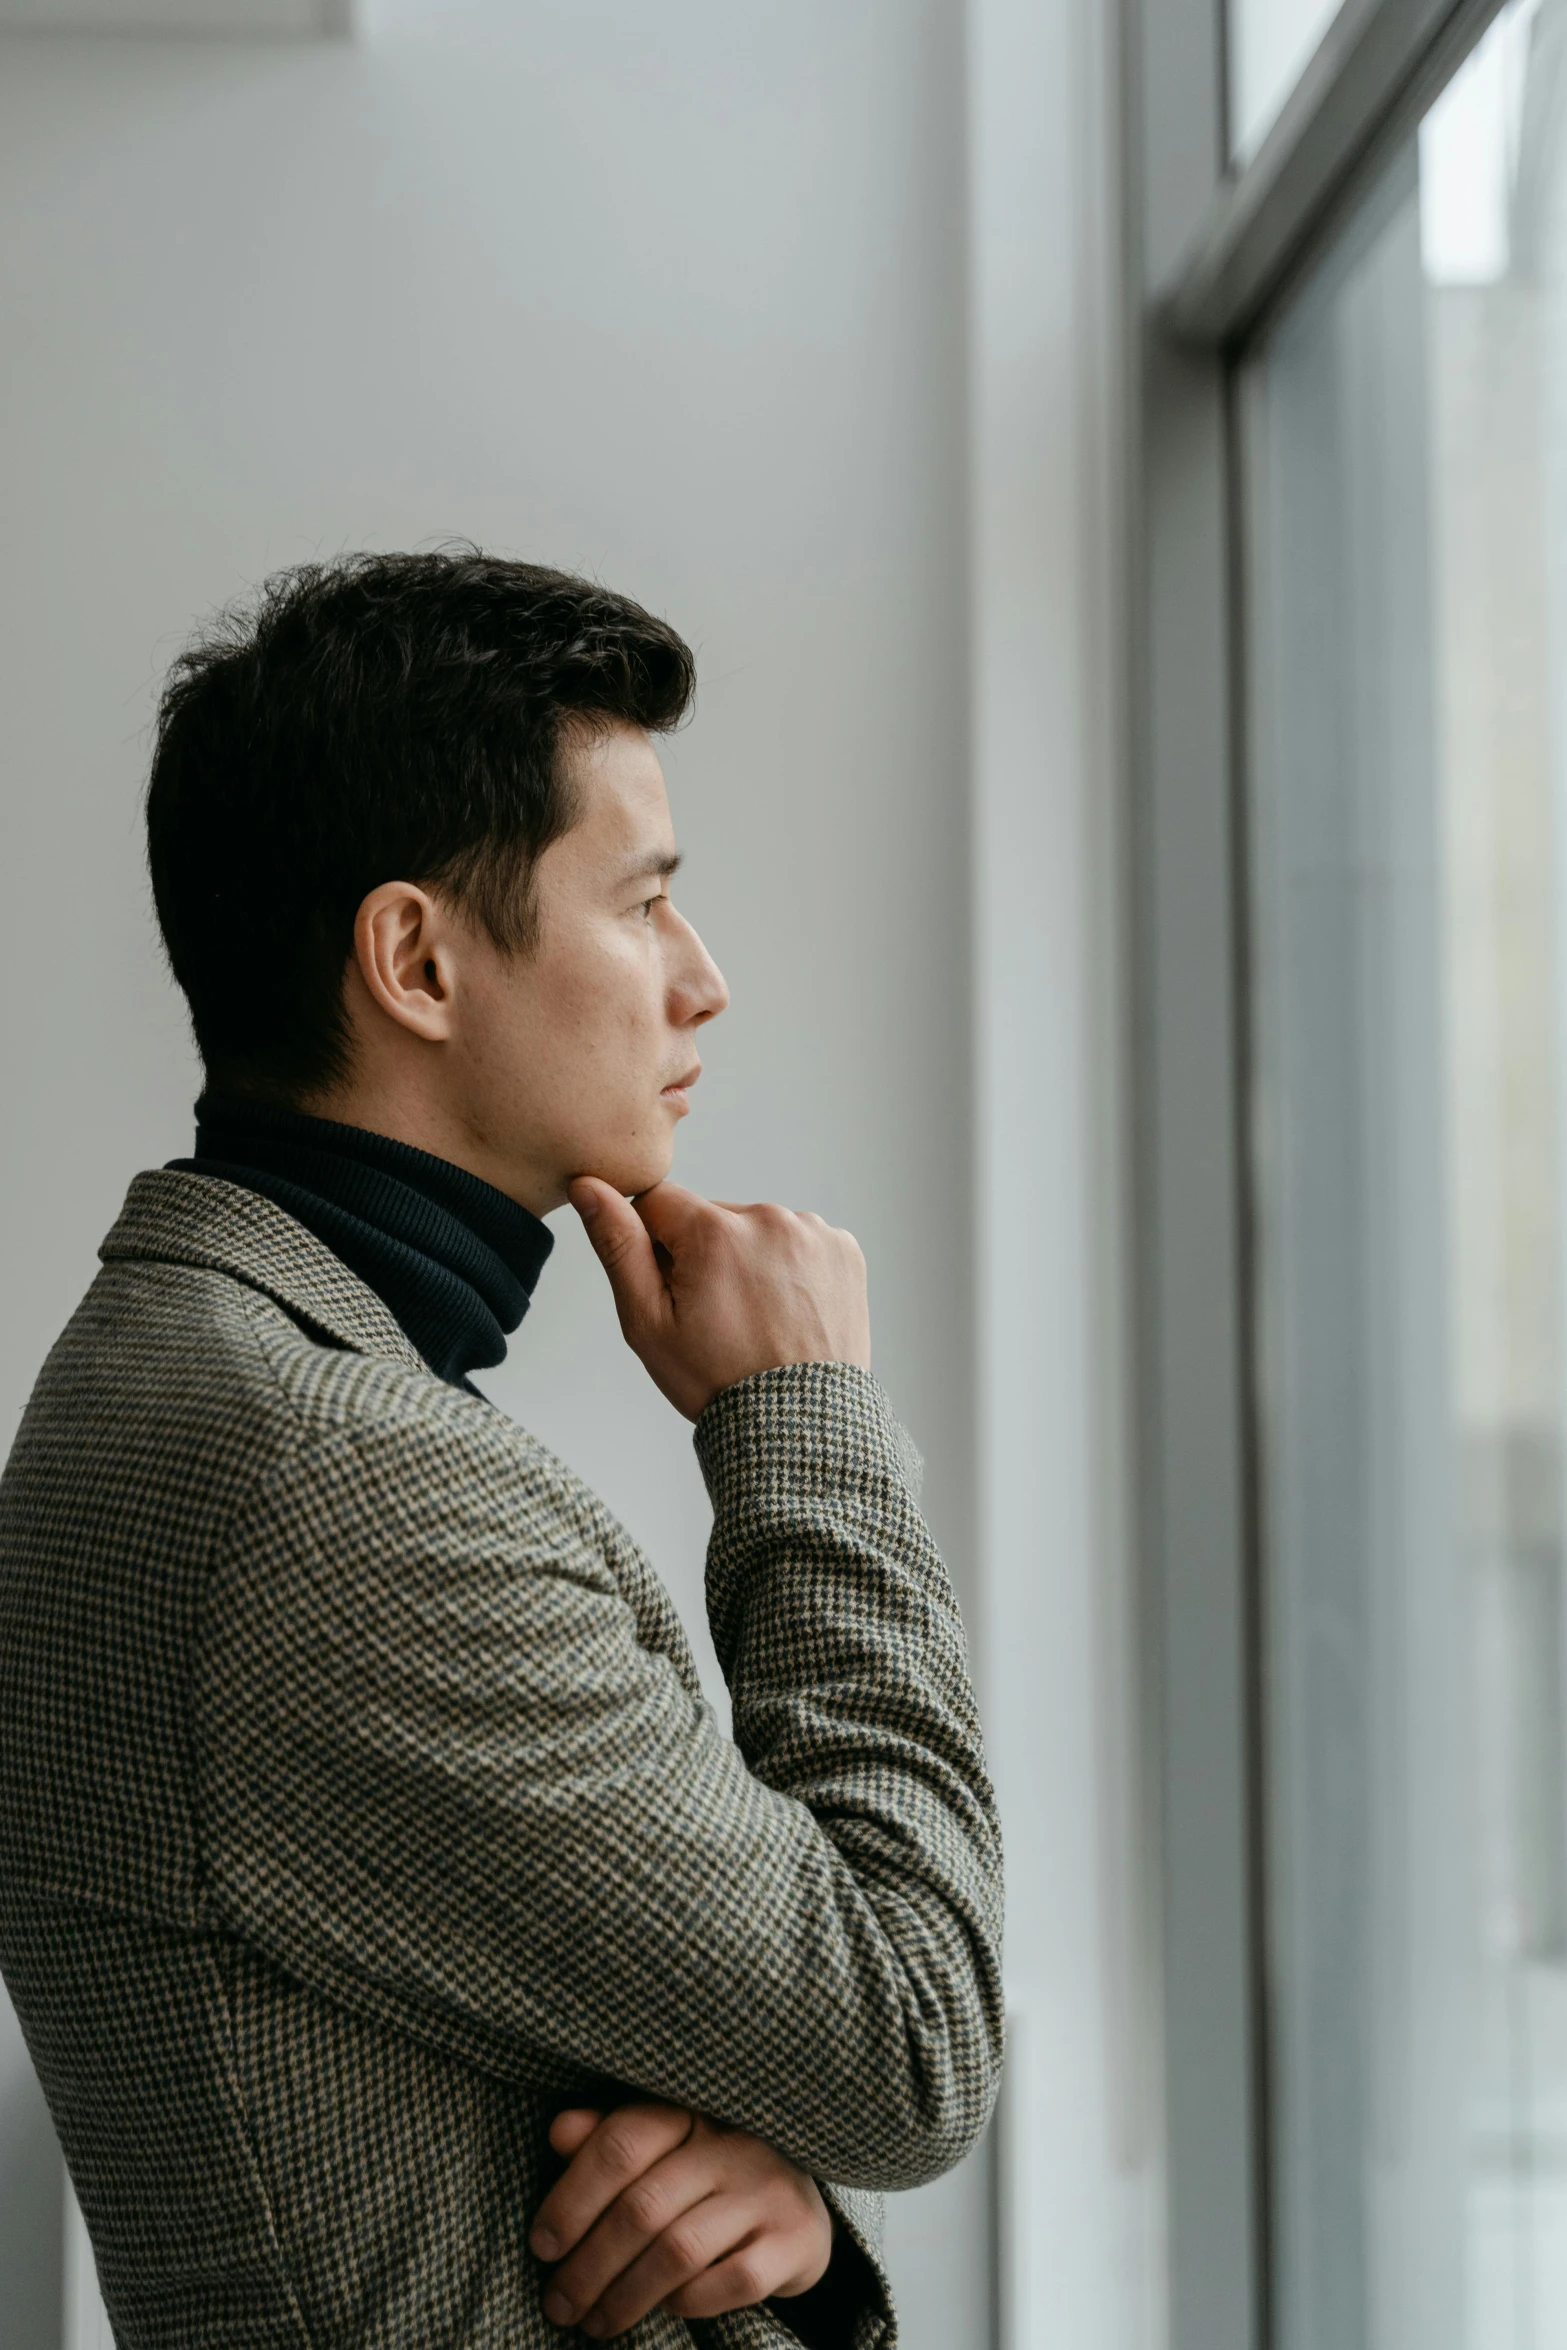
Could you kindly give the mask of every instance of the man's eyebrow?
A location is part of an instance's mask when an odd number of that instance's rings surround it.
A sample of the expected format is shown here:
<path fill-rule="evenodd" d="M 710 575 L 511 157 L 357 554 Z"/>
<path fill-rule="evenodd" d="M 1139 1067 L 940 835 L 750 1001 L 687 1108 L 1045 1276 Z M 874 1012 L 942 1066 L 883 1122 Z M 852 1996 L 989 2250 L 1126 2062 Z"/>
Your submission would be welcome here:
<path fill-rule="evenodd" d="M 621 875 L 622 882 L 645 877 L 667 878 L 675 873 L 683 862 L 679 851 L 641 853 L 628 862 Z"/>

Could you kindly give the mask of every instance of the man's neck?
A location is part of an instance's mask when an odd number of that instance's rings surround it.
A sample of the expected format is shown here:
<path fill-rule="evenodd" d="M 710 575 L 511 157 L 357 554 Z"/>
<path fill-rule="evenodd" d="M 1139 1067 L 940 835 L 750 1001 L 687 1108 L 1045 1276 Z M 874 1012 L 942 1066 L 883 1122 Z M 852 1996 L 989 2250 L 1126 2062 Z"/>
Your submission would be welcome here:
<path fill-rule="evenodd" d="M 470 1117 L 456 1109 L 428 1086 L 381 1081 L 367 1073 L 302 1096 L 297 1106 L 300 1114 L 380 1136 L 460 1169 L 540 1218 L 564 1203 L 566 1192 L 559 1179 L 498 1149 Z"/>
<path fill-rule="evenodd" d="M 270 1199 L 314 1234 L 379 1296 L 432 1369 L 454 1384 L 468 1385 L 470 1372 L 497 1365 L 524 1313 L 554 1237 L 532 1213 L 469 1171 L 413 1144 L 310 1114 L 207 1094 L 198 1105 L 196 1155 L 175 1165 L 244 1186 Z"/>

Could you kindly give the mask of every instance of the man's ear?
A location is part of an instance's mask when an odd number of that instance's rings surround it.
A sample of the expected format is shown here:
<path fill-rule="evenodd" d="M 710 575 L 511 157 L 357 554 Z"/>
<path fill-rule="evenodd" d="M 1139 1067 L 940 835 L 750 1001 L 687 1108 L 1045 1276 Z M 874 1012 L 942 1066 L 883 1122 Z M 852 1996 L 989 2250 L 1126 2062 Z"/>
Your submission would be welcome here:
<path fill-rule="evenodd" d="M 402 1028 L 430 1042 L 443 1041 L 451 1034 L 455 964 L 453 923 L 438 901 L 418 885 L 397 881 L 380 884 L 362 900 L 354 925 L 354 960 L 366 990 L 377 1008 Z"/>

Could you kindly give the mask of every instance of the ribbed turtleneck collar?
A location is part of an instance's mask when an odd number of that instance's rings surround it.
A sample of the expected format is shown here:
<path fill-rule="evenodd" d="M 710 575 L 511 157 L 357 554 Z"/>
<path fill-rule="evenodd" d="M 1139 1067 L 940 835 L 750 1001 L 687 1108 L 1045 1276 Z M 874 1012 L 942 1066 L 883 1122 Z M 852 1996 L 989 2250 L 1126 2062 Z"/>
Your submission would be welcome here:
<path fill-rule="evenodd" d="M 197 1104 L 195 1157 L 169 1163 L 176 1169 L 222 1178 L 268 1197 L 311 1231 L 380 1297 L 431 1368 L 452 1384 L 469 1387 L 469 1372 L 497 1365 L 524 1314 L 554 1237 L 534 1214 L 465 1170 L 413 1147 L 355 1127 L 208 1093 Z"/>

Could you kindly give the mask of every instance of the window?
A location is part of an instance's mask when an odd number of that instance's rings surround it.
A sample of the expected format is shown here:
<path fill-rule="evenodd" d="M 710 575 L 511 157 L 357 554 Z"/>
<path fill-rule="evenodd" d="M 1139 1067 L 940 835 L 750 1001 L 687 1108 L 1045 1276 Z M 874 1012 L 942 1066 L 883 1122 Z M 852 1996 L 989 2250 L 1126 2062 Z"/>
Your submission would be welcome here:
<path fill-rule="evenodd" d="M 1567 1760 L 1563 1739 L 1563 1078 L 1567 1068 L 1567 723 L 1567 326 L 1567 10 L 1547 1 L 1506 11 L 1245 368 L 1255 1049 L 1252 1082 L 1263 1476 L 1265 1827 L 1276 2331 L 1280 2350 L 1390 2350 L 1411 2342 L 1506 2350 L 1567 2339 Z"/>
<path fill-rule="evenodd" d="M 1146 282 L 1163 327 L 1142 382 L 1145 573 L 1141 668 L 1143 1178 L 1149 1210 L 1147 1547 L 1160 1652 L 1174 2350 L 1219 2340 L 1263 2350 L 1522 2350 L 1567 2340 L 1567 242 L 1567 0 L 1357 0 L 1324 44 L 1332 9 L 1229 5 L 1225 47 L 1215 0 L 1149 0 L 1143 11 Z M 1157 100 L 1181 64 L 1169 10 L 1228 67 L 1233 173 L 1211 121 L 1176 151 Z M 1214 2317 L 1210 2280 L 1247 2261 L 1249 2298 Z M 1168 219 L 1206 168 L 1209 209 L 1175 231 Z"/>

